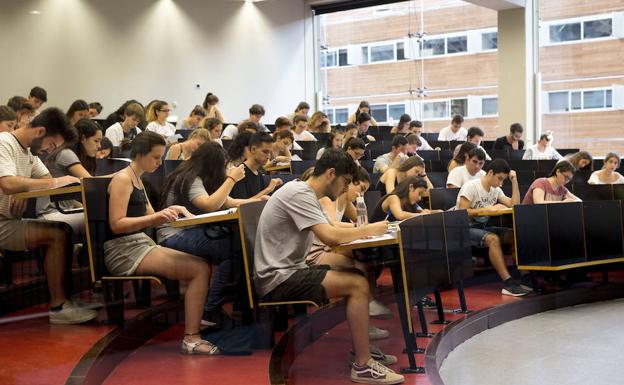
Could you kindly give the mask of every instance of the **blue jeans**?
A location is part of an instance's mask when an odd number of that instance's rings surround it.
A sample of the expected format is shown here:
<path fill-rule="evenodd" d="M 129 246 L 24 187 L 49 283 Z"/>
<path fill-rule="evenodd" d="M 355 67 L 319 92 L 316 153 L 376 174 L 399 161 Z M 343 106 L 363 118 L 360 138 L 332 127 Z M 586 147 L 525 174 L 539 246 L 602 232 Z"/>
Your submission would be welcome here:
<path fill-rule="evenodd" d="M 218 265 L 218 270 L 213 279 L 205 307 L 205 311 L 213 311 L 219 309 L 224 301 L 224 292 L 227 285 L 233 281 L 232 270 L 232 238 L 228 237 L 217 239 L 208 238 L 205 233 L 203 227 L 193 227 L 180 231 L 175 235 L 164 240 L 161 244 L 162 246 L 188 253 L 205 259 L 210 263 L 214 265 Z M 239 240 L 235 240 L 236 244 L 240 244 Z"/>

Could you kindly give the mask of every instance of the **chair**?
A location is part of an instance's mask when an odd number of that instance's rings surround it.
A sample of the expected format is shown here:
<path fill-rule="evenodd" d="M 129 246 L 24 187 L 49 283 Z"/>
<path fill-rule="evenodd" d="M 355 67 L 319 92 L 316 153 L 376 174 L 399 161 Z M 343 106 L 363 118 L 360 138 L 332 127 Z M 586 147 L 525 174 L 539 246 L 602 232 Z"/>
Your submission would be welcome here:
<path fill-rule="evenodd" d="M 291 162 L 291 168 L 292 174 L 296 174 L 300 175 L 304 172 L 310 167 L 314 166 L 316 162 L 316 160 L 305 160 L 301 161 L 295 161 Z"/>
<path fill-rule="evenodd" d="M 433 185 L 435 187 L 442 188 L 446 187 L 446 183 L 448 176 L 448 172 L 428 172 L 427 176 Z"/>
<path fill-rule="evenodd" d="M 426 150 L 421 151 L 418 151 L 415 153 L 425 161 L 440 160 L 440 153 L 439 151 L 431 150 Z"/>
<path fill-rule="evenodd" d="M 381 192 L 379 191 L 374 190 L 370 190 L 366 192 L 365 191 L 364 198 L 365 202 L 368 212 L 368 219 L 370 223 L 372 217 L 374 213 L 374 211 L 381 198 Z"/>
<path fill-rule="evenodd" d="M 457 198 L 460 189 L 456 188 L 435 188 L 429 190 L 430 198 L 430 209 L 434 210 L 435 209 L 448 210 L 456 205 Z"/>
<path fill-rule="evenodd" d="M 124 322 L 124 303 L 123 282 L 132 280 L 136 288 L 142 282 L 142 295 L 137 295 L 137 304 L 146 306 L 150 306 L 150 281 L 154 281 L 160 284 L 164 282 L 157 276 L 112 276 L 105 267 L 103 245 L 105 241 L 105 236 L 108 226 L 108 208 L 107 189 L 112 178 L 106 177 L 82 178 L 82 194 L 89 261 L 92 282 L 101 281 L 104 293 L 104 306 L 109 322 Z M 168 287 L 168 293 L 174 294 L 176 288 Z"/>
<path fill-rule="evenodd" d="M 506 160 L 510 160 L 510 155 L 509 150 L 505 149 L 499 150 L 489 149 L 491 150 L 487 150 L 488 155 L 493 159 L 501 158 Z"/>
<path fill-rule="evenodd" d="M 297 144 L 303 149 L 301 154 L 300 157 L 304 160 L 316 160 L 316 156 L 318 145 L 317 146 L 317 141 L 297 141 Z"/>
<path fill-rule="evenodd" d="M 129 162 L 119 159 L 96 159 L 96 176 L 101 176 L 113 174 L 125 168 L 129 165 Z"/>

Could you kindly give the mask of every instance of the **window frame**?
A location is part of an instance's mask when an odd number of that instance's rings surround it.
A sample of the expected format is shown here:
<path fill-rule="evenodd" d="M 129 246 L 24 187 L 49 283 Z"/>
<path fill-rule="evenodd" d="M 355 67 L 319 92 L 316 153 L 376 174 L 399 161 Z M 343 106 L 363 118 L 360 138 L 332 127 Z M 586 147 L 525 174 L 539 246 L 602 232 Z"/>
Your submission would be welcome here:
<path fill-rule="evenodd" d="M 422 113 L 421 119 L 423 122 L 428 121 L 436 121 L 447 120 L 451 119 L 452 115 L 451 106 L 451 102 L 454 100 L 466 100 L 466 114 L 462 116 L 468 119 L 473 117 L 469 115 L 469 110 L 468 106 L 469 102 L 468 100 L 468 96 L 464 96 L 462 97 L 455 97 L 440 99 L 434 99 L 423 101 L 421 101 Z M 442 102 L 446 103 L 446 107 L 447 116 L 443 117 L 427 118 L 425 116 L 425 111 L 424 113 L 426 103 L 439 103 Z"/>
<path fill-rule="evenodd" d="M 548 111 L 543 114 L 563 114 L 606 111 L 612 111 L 617 109 L 613 105 L 613 87 L 594 87 L 592 88 L 577 88 L 573 89 L 551 90 L 545 91 L 548 104 Z M 568 102 L 566 111 L 551 111 L 550 104 L 550 95 L 556 93 L 563 93 L 567 91 L 567 100 Z M 602 91 L 603 95 L 603 107 L 591 108 L 585 108 L 585 92 L 592 92 L 594 91 Z M 580 109 L 572 109 L 572 93 L 580 93 Z M 607 94 L 609 90 L 611 93 L 611 107 L 607 106 Z"/>
<path fill-rule="evenodd" d="M 492 95 L 484 95 L 480 96 L 481 102 L 481 112 L 480 117 L 489 118 L 498 117 L 499 115 L 499 107 L 498 103 L 499 97 L 496 93 Z M 496 99 L 497 101 L 497 109 L 496 114 L 487 114 L 483 113 L 483 101 L 487 99 Z"/>
<path fill-rule="evenodd" d="M 591 15 L 586 16 L 545 21 L 540 23 L 540 28 L 547 28 L 547 41 L 540 41 L 540 46 L 554 46 L 592 42 L 611 40 L 618 39 L 615 33 L 616 24 L 615 26 L 616 19 L 613 13 L 609 13 L 605 14 Z M 580 24 L 580 39 L 567 41 L 555 42 L 551 41 L 550 27 L 556 25 L 562 25 L 565 24 Z M 585 22 L 603 20 L 605 19 L 611 19 L 611 35 L 609 36 L 590 38 L 585 38 Z"/>

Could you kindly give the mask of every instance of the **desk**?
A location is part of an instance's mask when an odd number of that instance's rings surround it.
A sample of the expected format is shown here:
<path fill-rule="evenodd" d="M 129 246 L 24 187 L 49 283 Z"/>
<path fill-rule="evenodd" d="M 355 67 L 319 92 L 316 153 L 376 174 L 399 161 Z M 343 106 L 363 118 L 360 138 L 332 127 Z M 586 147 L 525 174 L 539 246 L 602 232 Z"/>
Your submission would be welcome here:
<path fill-rule="evenodd" d="M 359 249 L 378 247 L 384 246 L 399 245 L 399 237 L 397 232 L 391 232 L 380 236 L 376 236 L 371 238 L 360 239 L 333 247 L 332 250 L 337 252 L 342 251 L 349 251 Z"/>
<path fill-rule="evenodd" d="M 42 197 L 49 197 L 63 195 L 77 194 L 81 194 L 82 188 L 78 183 L 77 185 L 71 185 L 63 187 L 51 189 L 45 189 L 35 190 L 14 194 L 11 196 L 15 199 L 26 199 Z"/>
<path fill-rule="evenodd" d="M 286 170 L 291 171 L 291 167 L 290 163 L 286 163 L 288 164 L 278 164 L 274 166 L 266 167 L 264 168 L 265 172 L 269 173 L 278 171 L 282 171 Z"/>
<path fill-rule="evenodd" d="M 219 222 L 238 220 L 239 218 L 239 214 L 238 209 L 234 208 L 232 209 L 224 210 L 205 214 L 199 215 L 189 218 L 180 219 L 174 222 L 170 223 L 171 227 L 178 228 L 182 228 L 194 226 Z"/>
<path fill-rule="evenodd" d="M 476 216 L 480 217 L 497 217 L 505 215 L 512 215 L 513 213 L 513 208 L 509 208 L 502 210 L 498 210 L 498 211 L 486 214 L 482 214 Z"/>

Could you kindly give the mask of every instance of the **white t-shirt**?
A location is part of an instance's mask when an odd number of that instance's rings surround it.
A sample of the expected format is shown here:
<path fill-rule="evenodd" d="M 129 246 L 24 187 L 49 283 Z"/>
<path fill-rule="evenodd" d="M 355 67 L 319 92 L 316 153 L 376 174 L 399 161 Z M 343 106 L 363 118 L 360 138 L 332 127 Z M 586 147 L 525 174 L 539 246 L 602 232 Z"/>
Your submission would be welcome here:
<path fill-rule="evenodd" d="M 455 168 L 449 173 L 447 180 L 447 186 L 450 184 L 460 188 L 466 183 L 472 180 L 478 179 L 482 176 L 486 175 L 485 171 L 481 170 L 474 175 L 471 175 L 467 170 L 466 166 L 462 165 Z"/>
<path fill-rule="evenodd" d="M 222 140 L 224 138 L 234 139 L 238 133 L 238 127 L 235 125 L 231 124 L 226 127 L 223 131 L 221 136 Z"/>
<path fill-rule="evenodd" d="M 462 144 L 458 144 L 455 148 L 453 153 L 453 157 L 455 158 L 459 152 L 460 148 Z M 479 145 L 477 148 L 482 149 L 486 156 L 486 160 L 491 160 L 491 158 L 484 148 Z"/>
<path fill-rule="evenodd" d="M 598 173 L 599 174 L 600 170 L 596 171 L 594 171 L 591 175 L 588 181 L 588 184 L 597 184 L 595 185 L 603 184 L 607 184 L 605 183 L 600 181 L 599 177 Z M 624 176 L 616 172 L 615 173 L 618 177 L 615 182 L 611 183 L 612 184 L 624 184 Z"/>
<path fill-rule="evenodd" d="M 146 130 L 155 132 L 166 138 L 167 137 L 173 136 L 175 133 L 175 128 L 171 123 L 165 122 L 165 125 L 161 125 L 156 121 L 152 121 L 147 125 Z"/>
<path fill-rule="evenodd" d="M 118 122 L 109 127 L 106 131 L 105 136 L 110 139 L 112 145 L 117 147 L 124 138 L 124 134 L 123 129 L 121 123 Z M 136 129 L 137 136 L 141 131 L 137 126 Z"/>
<path fill-rule="evenodd" d="M 504 193 L 500 187 L 490 187 L 489 191 L 486 191 L 482 183 L 480 178 L 466 182 L 461 188 L 458 195 L 456 203 L 456 207 L 459 208 L 461 197 L 463 197 L 470 201 L 469 209 L 477 209 L 489 207 L 497 204 L 501 197 L 505 197 Z M 484 217 L 480 218 L 473 218 L 474 221 L 484 223 L 488 221 L 489 217 Z"/>
<path fill-rule="evenodd" d="M 539 151 L 538 143 L 527 148 L 522 158 L 524 160 L 558 160 L 563 158 L 552 146 L 547 146 L 544 152 Z"/>
<path fill-rule="evenodd" d="M 441 130 L 438 137 L 438 141 L 467 141 L 467 131 L 463 126 L 455 133 L 451 130 L 451 126 L 447 126 Z"/>
<path fill-rule="evenodd" d="M 420 136 L 419 135 L 419 139 L 421 143 L 421 145 L 422 146 L 418 147 L 417 151 L 427 151 L 434 150 L 429 144 L 424 137 Z"/>
<path fill-rule="evenodd" d="M 305 130 L 298 134 L 293 130 L 292 132 L 294 137 L 295 142 L 296 141 L 315 141 L 317 140 L 315 136 L 311 133 L 309 131 Z"/>

